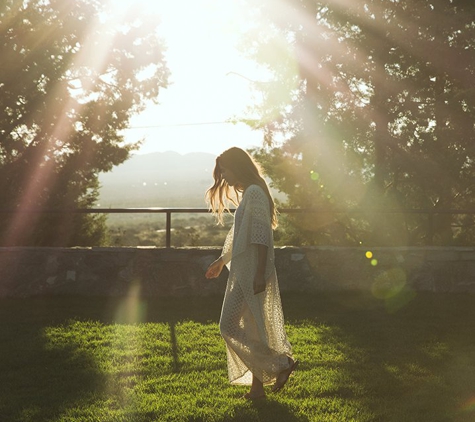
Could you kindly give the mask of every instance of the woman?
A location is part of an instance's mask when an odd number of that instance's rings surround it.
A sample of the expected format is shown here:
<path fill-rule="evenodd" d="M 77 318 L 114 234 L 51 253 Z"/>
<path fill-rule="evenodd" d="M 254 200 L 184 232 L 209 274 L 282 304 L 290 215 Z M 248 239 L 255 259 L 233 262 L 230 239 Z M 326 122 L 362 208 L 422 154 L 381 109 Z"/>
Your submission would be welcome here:
<path fill-rule="evenodd" d="M 275 382 L 272 392 L 280 391 L 299 362 L 294 360 L 284 327 L 284 321 L 277 278 L 274 264 L 273 229 L 277 224 L 275 207 L 266 182 L 261 175 L 258 166 L 244 150 L 234 147 L 225 151 L 217 158 L 213 174 L 214 183 L 206 193 L 210 209 L 218 216 L 218 221 L 222 223 L 223 213 L 228 210 L 229 201 L 237 206 L 234 219 L 234 224 L 227 236 L 221 256 L 210 265 L 206 273 L 206 278 L 215 278 L 219 276 L 224 266 L 228 264 L 229 276 L 220 321 L 220 332 L 226 342 L 229 379 L 232 384 L 251 385 L 251 389 L 244 397 L 251 400 L 265 397 L 264 385 Z"/>

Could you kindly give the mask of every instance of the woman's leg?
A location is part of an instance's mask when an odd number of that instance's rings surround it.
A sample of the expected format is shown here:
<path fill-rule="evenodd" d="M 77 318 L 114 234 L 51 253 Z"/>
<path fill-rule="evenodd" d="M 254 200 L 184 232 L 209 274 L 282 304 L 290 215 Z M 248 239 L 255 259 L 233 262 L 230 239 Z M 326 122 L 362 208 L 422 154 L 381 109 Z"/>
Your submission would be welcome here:
<path fill-rule="evenodd" d="M 265 392 L 263 384 L 257 377 L 253 376 L 251 388 L 249 392 L 244 395 L 244 398 L 251 400 L 264 398 L 265 396 Z"/>
<path fill-rule="evenodd" d="M 247 308 L 240 288 L 236 286 L 236 288 L 226 294 L 223 306 L 223 309 L 220 321 L 220 331 L 222 336 L 225 340 L 229 348 L 240 355 L 245 358 L 249 351 L 246 351 L 243 356 L 243 346 L 240 341 L 249 336 L 244 334 L 244 326 L 241 326 L 243 319 L 246 320 L 246 315 L 250 312 Z M 260 379 L 253 375 L 250 391 L 243 396 L 247 399 L 257 399 L 265 397 L 265 392 L 263 383 Z"/>

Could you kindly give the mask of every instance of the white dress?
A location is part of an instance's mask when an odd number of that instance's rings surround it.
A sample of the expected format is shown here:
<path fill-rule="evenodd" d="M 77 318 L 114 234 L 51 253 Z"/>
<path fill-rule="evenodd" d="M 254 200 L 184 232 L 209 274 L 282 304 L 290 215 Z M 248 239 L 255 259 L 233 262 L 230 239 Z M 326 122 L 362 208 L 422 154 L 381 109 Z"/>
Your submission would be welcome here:
<path fill-rule="evenodd" d="M 288 357 L 292 355 L 291 346 L 286 335 L 279 288 L 274 263 L 274 250 L 269 201 L 263 189 L 256 185 L 251 185 L 245 191 L 235 214 L 234 224 L 227 237 L 223 249 L 223 259 L 230 271 L 220 319 L 220 332 L 227 345 L 227 358 L 229 379 L 232 384 L 251 385 L 253 374 L 265 384 L 274 382 L 279 373 L 289 367 Z M 257 244 L 267 245 L 266 288 L 264 292 L 254 295 L 253 282 L 258 263 Z"/>

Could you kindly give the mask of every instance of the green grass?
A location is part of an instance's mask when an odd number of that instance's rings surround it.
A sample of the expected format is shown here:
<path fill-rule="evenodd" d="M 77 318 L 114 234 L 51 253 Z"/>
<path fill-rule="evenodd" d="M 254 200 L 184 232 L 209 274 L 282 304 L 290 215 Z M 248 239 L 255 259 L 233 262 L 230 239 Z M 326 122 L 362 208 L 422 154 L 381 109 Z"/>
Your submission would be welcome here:
<path fill-rule="evenodd" d="M 353 421 L 410 422 L 475 421 L 475 295 L 426 294 L 408 295 L 384 302 L 359 293 L 311 295 L 283 294 L 283 300 L 289 337 L 301 365 L 282 392 L 258 403 L 249 403 L 240 398 L 247 388 L 228 385 L 225 348 L 217 327 L 222 298 L 139 299 L 135 298 L 67 298 L 5 299 L 0 301 L 0 421 L 174 421 L 278 421 Z"/>

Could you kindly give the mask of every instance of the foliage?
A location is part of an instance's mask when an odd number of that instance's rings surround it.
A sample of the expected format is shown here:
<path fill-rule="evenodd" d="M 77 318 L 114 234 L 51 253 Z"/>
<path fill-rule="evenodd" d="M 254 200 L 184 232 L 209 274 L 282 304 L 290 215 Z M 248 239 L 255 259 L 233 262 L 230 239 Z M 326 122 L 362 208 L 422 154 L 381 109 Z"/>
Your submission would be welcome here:
<path fill-rule="evenodd" d="M 107 240 L 103 243 L 97 245 L 99 246 L 147 246 L 164 247 L 166 244 L 166 221 L 164 215 L 150 214 L 146 215 L 128 217 L 117 215 L 111 216 L 107 222 Z M 199 214 L 188 214 L 182 217 L 172 216 L 171 239 L 171 247 L 207 246 L 222 246 L 231 225 L 231 221 L 227 221 L 225 226 L 218 225 L 215 220 L 215 216 Z M 230 216 L 225 220 L 231 220 Z"/>
<path fill-rule="evenodd" d="M 447 209 L 465 209 L 473 207 L 475 140 L 475 98 L 473 84 L 475 68 L 475 3 L 467 0 L 440 1 L 418 0 L 359 0 L 351 2 L 290 0 L 281 2 L 267 1 L 252 4 L 254 26 L 243 43 L 249 54 L 267 68 L 272 77 L 269 83 L 256 83 L 256 88 L 262 93 L 263 101 L 251 111 L 258 118 L 246 120 L 265 132 L 264 147 L 254 152 L 277 187 L 288 195 L 288 207 L 323 208 L 328 210 L 367 209 L 397 210 L 418 208 L 435 212 Z M 367 212 L 360 214 L 320 214 L 316 217 L 287 219 L 285 228 L 293 239 L 303 243 L 359 244 L 360 242 L 387 245 L 430 243 L 427 215 L 378 214 Z M 436 214 L 433 222 L 434 242 L 444 244 L 473 242 L 473 216 Z"/>
<path fill-rule="evenodd" d="M 0 55 L 2 59 L 0 70 L 0 86 L 2 93 L 0 100 L 0 202 L 3 208 L 19 211 L 0 222 L 0 243 L 4 245 L 86 245 L 101 242 L 105 234 L 104 218 L 83 214 L 60 216 L 54 215 L 24 214 L 26 210 L 85 208 L 93 206 L 98 196 L 98 173 L 111 170 L 113 166 L 122 163 L 137 145 L 126 145 L 120 131 L 126 128 L 132 115 L 143 109 L 146 101 L 155 101 L 161 88 L 166 87 L 168 74 L 163 55 L 163 48 L 156 34 L 157 17 L 145 16 L 131 9 L 118 20 L 113 2 L 94 0 L 29 0 L 5 0 L 0 4 Z"/>
<path fill-rule="evenodd" d="M 3 420 L 14 422 L 135 421 L 211 422 L 238 421 L 296 421 L 412 422 L 473 421 L 475 381 L 474 309 L 473 296 L 421 293 L 396 312 L 389 312 L 382 301 L 355 292 L 311 295 L 286 293 L 283 297 L 289 339 L 301 364 L 282 392 L 260 402 L 250 403 L 240 398 L 247 388 L 228 385 L 225 347 L 217 328 L 222 298 L 138 298 L 44 298 L 13 300 L 2 300 L 0 308 L 1 326 L 0 368 L 2 375 L 0 386 L 0 414 Z"/>

